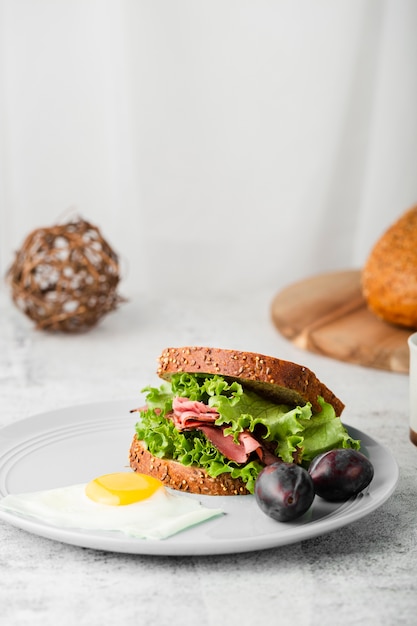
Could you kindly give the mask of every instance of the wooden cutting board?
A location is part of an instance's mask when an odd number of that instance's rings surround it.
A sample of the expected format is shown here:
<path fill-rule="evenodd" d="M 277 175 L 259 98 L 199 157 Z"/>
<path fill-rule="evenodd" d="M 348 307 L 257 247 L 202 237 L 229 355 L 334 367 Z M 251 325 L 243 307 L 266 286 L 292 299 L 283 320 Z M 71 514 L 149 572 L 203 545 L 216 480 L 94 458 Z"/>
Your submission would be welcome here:
<path fill-rule="evenodd" d="M 277 294 L 273 300 L 271 313 L 274 324 L 282 334 L 300 348 L 339 360 L 369 367 L 403 373 L 409 373 L 409 356 L 407 340 L 412 331 L 395 327 L 381 320 L 369 311 L 362 295 L 360 280 L 360 271 L 350 270 L 314 276 L 289 286 Z"/>

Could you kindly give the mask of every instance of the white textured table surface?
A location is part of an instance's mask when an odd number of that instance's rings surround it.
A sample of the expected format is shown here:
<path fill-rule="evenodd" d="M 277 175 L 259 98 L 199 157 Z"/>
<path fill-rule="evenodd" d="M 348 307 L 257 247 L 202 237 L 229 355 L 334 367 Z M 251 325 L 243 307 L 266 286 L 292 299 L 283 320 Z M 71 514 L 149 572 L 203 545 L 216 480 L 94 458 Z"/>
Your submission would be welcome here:
<path fill-rule="evenodd" d="M 0 427 L 41 412 L 78 404 L 139 396 L 141 387 L 156 380 L 156 358 L 165 346 L 198 344 L 257 351 L 303 363 L 314 371 L 346 404 L 344 420 L 391 448 L 400 468 L 399 484 L 394 495 L 373 514 L 333 533 L 277 549 L 233 555 L 201 557 L 164 557 L 124 555 L 74 547 L 35 536 L 0 522 L 0 591 L 1 623 L 10 626 L 19 624 L 50 625 L 138 624 L 211 626 L 257 623 L 319 626 L 352 624 L 395 625 L 417 623 L 417 451 L 408 440 L 408 377 L 340 363 L 298 350 L 278 335 L 270 321 L 269 308 L 274 293 L 262 291 L 237 298 L 224 296 L 164 302 L 162 298 L 133 298 L 89 333 L 77 336 L 52 335 L 34 330 L 32 324 L 12 306 L 7 293 L 0 293 Z"/>

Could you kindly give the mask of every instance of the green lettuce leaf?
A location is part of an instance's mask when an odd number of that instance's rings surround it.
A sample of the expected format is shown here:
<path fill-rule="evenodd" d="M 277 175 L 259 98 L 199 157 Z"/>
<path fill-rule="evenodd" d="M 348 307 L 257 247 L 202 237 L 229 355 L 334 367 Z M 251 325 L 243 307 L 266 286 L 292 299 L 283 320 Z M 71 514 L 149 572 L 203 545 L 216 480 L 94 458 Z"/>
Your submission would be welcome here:
<path fill-rule="evenodd" d="M 349 447 L 359 449 L 360 443 L 350 437 L 331 405 L 325 402 L 322 398 L 317 399 L 322 407 L 320 413 L 313 414 L 310 402 L 302 407 L 290 408 L 285 405 L 277 405 L 251 392 L 244 391 L 237 404 L 232 405 L 222 395 L 211 399 L 210 404 L 219 411 L 220 416 L 216 421 L 217 425 L 229 424 L 224 434 L 234 434 L 236 441 L 238 433 L 246 429 L 252 432 L 261 430 L 261 436 L 267 441 L 276 443 L 275 454 L 286 462 L 292 462 L 295 455 L 298 463 L 308 464 L 316 455 L 333 448 L 342 447 Z"/>
<path fill-rule="evenodd" d="M 182 373 L 173 375 L 171 382 L 172 395 L 189 398 L 191 400 L 201 401 L 209 404 L 212 397 L 221 396 L 228 399 L 232 404 L 238 402 L 243 392 L 242 386 L 236 381 L 230 383 L 221 376 L 215 375 L 211 376 Z"/>
<path fill-rule="evenodd" d="M 191 431 L 179 432 L 171 420 L 165 418 L 162 413 L 157 414 L 154 409 L 150 408 L 148 410 L 141 412 L 141 419 L 136 425 L 136 433 L 139 440 L 144 441 L 149 452 L 159 458 L 168 458 L 176 460 L 186 466 L 197 465 L 205 469 L 210 476 L 215 477 L 223 473 L 230 473 L 233 478 L 241 478 L 246 484 L 248 490 L 253 493 L 256 479 L 263 466 L 259 462 L 254 461 L 242 466 L 229 460 L 216 449 L 200 431 Z"/>
<path fill-rule="evenodd" d="M 343 425 L 339 417 L 337 417 L 332 406 L 319 397 L 318 400 L 323 409 L 304 423 L 305 429 L 303 435 L 303 460 L 305 464 L 309 464 L 315 456 L 333 448 L 352 448 L 358 450 L 360 449 L 360 441 L 352 438 Z"/>
<path fill-rule="evenodd" d="M 286 462 L 292 462 L 295 458 L 299 464 L 308 465 L 315 456 L 331 448 L 344 447 L 359 449 L 361 443 L 350 437 L 331 405 L 318 398 L 322 411 L 314 414 L 309 403 L 301 407 L 291 408 L 285 405 L 278 405 L 250 391 L 245 391 L 237 381 L 230 382 L 219 376 L 184 374 L 173 375 L 171 384 L 165 383 L 158 388 L 145 387 L 147 410 L 141 413 L 141 419 L 136 426 L 137 437 L 146 443 L 149 451 L 157 457 L 174 459 L 185 465 L 200 465 L 213 477 L 226 472 L 245 481 L 249 491 L 253 493 L 255 481 L 262 468 L 261 462 L 255 461 L 242 465 L 228 460 L 211 444 L 203 434 L 196 430 L 179 433 L 172 422 L 163 416 L 172 409 L 172 397 L 179 396 L 204 402 L 218 411 L 219 417 L 215 424 L 226 426 L 224 434 L 232 434 L 236 442 L 240 432 L 247 429 L 268 442 L 273 442 L 276 455 Z"/>
<path fill-rule="evenodd" d="M 165 414 L 172 409 L 172 402 L 174 395 L 173 396 L 171 385 L 168 383 L 164 383 L 158 388 L 148 386 L 142 389 L 142 393 L 146 393 L 146 403 L 148 408 L 161 410 Z"/>

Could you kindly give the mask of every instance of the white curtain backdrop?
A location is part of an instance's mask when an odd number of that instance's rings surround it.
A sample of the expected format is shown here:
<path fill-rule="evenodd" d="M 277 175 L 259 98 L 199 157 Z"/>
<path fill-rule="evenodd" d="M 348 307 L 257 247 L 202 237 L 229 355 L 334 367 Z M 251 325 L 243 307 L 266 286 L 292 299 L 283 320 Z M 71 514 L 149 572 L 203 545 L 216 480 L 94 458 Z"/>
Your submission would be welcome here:
<path fill-rule="evenodd" d="M 411 0 L 0 0 L 0 269 L 3 276 L 25 236 L 34 228 L 53 225 L 72 209 L 98 226 L 123 259 L 124 282 L 121 291 L 127 295 L 153 289 L 171 294 L 187 290 L 238 290 L 263 286 L 273 289 L 317 272 L 362 266 L 371 246 L 387 226 L 417 200 L 417 1 Z"/>

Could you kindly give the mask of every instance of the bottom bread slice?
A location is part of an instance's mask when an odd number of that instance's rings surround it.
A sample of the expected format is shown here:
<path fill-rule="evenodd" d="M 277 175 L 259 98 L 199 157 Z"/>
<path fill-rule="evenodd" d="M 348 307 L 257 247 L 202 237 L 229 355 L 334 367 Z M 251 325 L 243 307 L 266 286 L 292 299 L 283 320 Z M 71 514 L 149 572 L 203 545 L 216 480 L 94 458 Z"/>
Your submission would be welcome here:
<path fill-rule="evenodd" d="M 155 477 L 163 482 L 165 486 L 181 491 L 206 495 L 245 495 L 249 494 L 244 482 L 239 478 L 233 479 L 229 473 L 224 473 L 214 478 L 208 475 L 204 469 L 193 466 L 185 466 L 176 461 L 168 459 L 162 459 L 154 456 L 146 449 L 146 445 L 135 436 L 130 447 L 129 458 L 130 466 L 134 471 Z"/>

